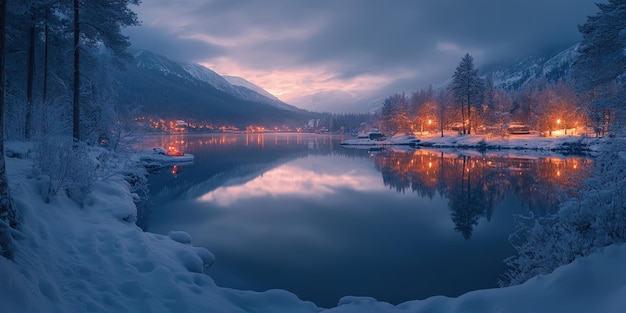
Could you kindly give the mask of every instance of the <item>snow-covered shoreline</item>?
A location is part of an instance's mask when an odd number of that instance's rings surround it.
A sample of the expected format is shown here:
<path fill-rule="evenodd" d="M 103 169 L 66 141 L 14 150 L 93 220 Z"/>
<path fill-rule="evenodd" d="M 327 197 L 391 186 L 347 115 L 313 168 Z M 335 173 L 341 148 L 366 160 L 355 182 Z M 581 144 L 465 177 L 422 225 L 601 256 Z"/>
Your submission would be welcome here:
<path fill-rule="evenodd" d="M 597 145 L 605 140 L 602 138 L 574 136 L 548 137 L 542 137 L 538 135 L 519 135 L 499 136 L 477 135 L 461 135 L 455 132 L 448 132 L 442 137 L 436 134 L 420 137 L 420 142 L 416 144 L 418 147 L 441 148 L 473 149 L 480 150 L 525 150 L 548 151 L 568 153 L 586 153 L 598 151 Z"/>
<path fill-rule="evenodd" d="M 535 134 L 521 135 L 494 136 L 488 135 L 462 135 L 455 131 L 446 131 L 443 137 L 435 133 L 415 137 L 411 136 L 396 135 L 388 140 L 377 141 L 368 139 L 346 139 L 341 144 L 346 147 L 386 147 L 406 145 L 419 148 L 476 150 L 481 151 L 518 150 L 545 152 L 552 152 L 564 154 L 587 154 L 597 152 L 600 144 L 606 142 L 606 138 L 600 138 L 576 136 L 543 137 Z"/>
<path fill-rule="evenodd" d="M 47 203 L 43 200 L 41 177 L 33 177 L 31 153 L 22 145 L 14 147 L 10 144 L 7 150 L 7 172 L 13 196 L 21 212 L 23 221 L 15 248 L 15 262 L 0 258 L 0 306 L 3 312 L 277 312 L 334 312 L 338 313 L 403 312 L 620 312 L 626 305 L 626 271 L 622 271 L 626 258 L 626 244 L 610 246 L 594 254 L 559 268 L 552 274 L 536 277 L 521 285 L 504 288 L 472 291 L 456 298 L 438 296 L 394 305 L 366 297 L 343 297 L 336 308 L 325 309 L 299 299 L 292 293 L 282 290 L 271 290 L 264 292 L 234 290 L 217 286 L 210 277 L 208 268 L 213 261 L 212 254 L 205 249 L 193 246 L 193 239 L 183 232 L 173 232 L 168 236 L 144 232 L 134 224 L 136 209 L 128 183 L 120 177 L 112 177 L 98 181 L 82 207 L 60 194 Z"/>

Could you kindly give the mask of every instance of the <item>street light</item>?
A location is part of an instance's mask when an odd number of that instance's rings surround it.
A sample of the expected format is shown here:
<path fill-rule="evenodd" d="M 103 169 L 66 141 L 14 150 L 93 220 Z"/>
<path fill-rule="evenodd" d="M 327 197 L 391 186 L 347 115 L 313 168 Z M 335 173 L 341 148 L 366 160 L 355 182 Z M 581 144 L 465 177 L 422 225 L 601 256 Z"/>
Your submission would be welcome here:
<path fill-rule="evenodd" d="M 560 132 L 560 127 L 561 119 L 557 119 L 557 126 L 558 124 L 557 128 L 559 129 Z"/>

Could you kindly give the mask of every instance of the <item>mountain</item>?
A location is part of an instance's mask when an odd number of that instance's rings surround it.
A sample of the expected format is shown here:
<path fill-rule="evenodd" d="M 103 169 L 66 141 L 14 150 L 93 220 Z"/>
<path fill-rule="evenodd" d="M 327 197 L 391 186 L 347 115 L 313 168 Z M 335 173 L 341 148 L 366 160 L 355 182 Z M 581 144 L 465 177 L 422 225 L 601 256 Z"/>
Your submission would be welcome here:
<path fill-rule="evenodd" d="M 568 78 L 573 64 L 578 55 L 577 51 L 579 44 L 575 44 L 567 49 L 545 53 L 538 53 L 509 64 L 495 67 L 491 70 L 486 71 L 487 74 L 493 75 L 495 85 L 506 90 L 518 89 L 532 80 L 544 78 L 550 81 L 554 81 L 563 78 Z"/>
<path fill-rule="evenodd" d="M 254 84 L 241 77 L 224 75 L 225 76 L 221 76 L 226 80 L 232 85 L 246 88 L 255 92 L 270 99 L 280 101 L 278 98 L 273 95 L 257 85 Z"/>
<path fill-rule="evenodd" d="M 121 83 L 120 100 L 131 105 L 140 105 L 146 114 L 169 118 L 193 119 L 240 125 L 244 125 L 252 123 L 278 123 L 285 124 L 289 121 L 301 121 L 307 118 L 309 112 L 297 108 L 272 97 L 267 96 L 248 88 L 232 84 L 223 77 L 211 70 L 198 64 L 188 64 L 176 62 L 146 50 L 134 51 L 134 57 L 131 63 L 127 65 L 125 70 L 118 72 L 118 78 Z"/>
<path fill-rule="evenodd" d="M 278 108 L 293 111 L 306 111 L 302 109 L 294 106 L 293 106 L 282 101 L 262 88 L 248 81 L 243 78 L 234 76 L 221 76 L 226 80 L 233 86 L 238 89 L 240 94 L 250 100 L 260 101 L 274 106 Z"/>

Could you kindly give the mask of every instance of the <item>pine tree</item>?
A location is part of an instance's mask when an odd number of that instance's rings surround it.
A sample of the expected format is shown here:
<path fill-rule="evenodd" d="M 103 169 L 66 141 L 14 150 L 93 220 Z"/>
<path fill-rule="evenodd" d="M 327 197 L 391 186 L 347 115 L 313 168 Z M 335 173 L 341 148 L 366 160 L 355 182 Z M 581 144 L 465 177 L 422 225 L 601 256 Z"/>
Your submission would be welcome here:
<path fill-rule="evenodd" d="M 81 77 L 80 70 L 81 58 L 80 53 L 82 44 L 94 46 L 101 44 L 111 50 L 114 56 L 122 58 L 126 58 L 130 57 L 126 51 L 130 45 L 129 38 L 122 34 L 123 27 L 138 25 L 139 23 L 137 16 L 129 7 L 131 5 L 137 5 L 141 2 L 137 0 L 103 1 L 101 0 L 95 1 L 89 1 L 82 3 L 78 0 L 73 0 L 74 47 L 74 69 L 73 124 L 73 138 L 75 142 L 80 141 L 80 97 L 81 87 L 80 89 Z"/>
<path fill-rule="evenodd" d="M 623 104 L 625 95 L 623 82 L 619 79 L 626 71 L 626 55 L 624 51 L 626 47 L 626 0 L 609 0 L 608 3 L 597 3 L 600 12 L 593 16 L 589 16 L 586 23 L 578 26 L 579 32 L 583 35 L 583 39 L 578 50 L 580 54 L 573 66 L 573 72 L 579 92 L 587 93 L 590 97 L 591 103 L 590 113 L 596 122 L 596 127 L 600 127 L 603 131 L 607 131 L 614 122 L 616 114 L 623 113 Z"/>
<path fill-rule="evenodd" d="M 6 168 L 4 156 L 4 121 L 5 87 L 5 45 L 6 31 L 5 33 L 6 20 L 7 0 L 0 0 L 0 255 L 9 258 L 11 257 L 11 243 L 10 230 L 5 226 L 16 227 L 16 222 L 13 204 L 9 189 L 6 173 Z"/>
<path fill-rule="evenodd" d="M 578 49 L 579 55 L 574 65 L 574 74 L 577 79 L 576 84 L 584 89 L 592 89 L 598 86 L 605 85 L 609 83 L 626 71 L 626 56 L 623 51 L 626 47 L 626 34 L 623 33 L 626 28 L 626 0 L 609 0 L 609 3 L 597 3 L 600 12 L 593 16 L 589 16 L 586 23 L 578 26 L 579 32 L 583 35 L 583 39 Z"/>
<path fill-rule="evenodd" d="M 450 86 L 450 87 L 454 94 L 456 101 L 461 104 L 461 114 L 463 121 L 463 134 L 470 134 L 472 122 L 471 115 L 471 108 L 480 104 L 482 101 L 484 90 L 484 84 L 482 80 L 478 75 L 478 69 L 474 68 L 473 58 L 467 53 L 460 62 L 453 76 L 453 81 Z M 464 107 L 467 106 L 467 128 L 465 124 L 465 116 Z"/>

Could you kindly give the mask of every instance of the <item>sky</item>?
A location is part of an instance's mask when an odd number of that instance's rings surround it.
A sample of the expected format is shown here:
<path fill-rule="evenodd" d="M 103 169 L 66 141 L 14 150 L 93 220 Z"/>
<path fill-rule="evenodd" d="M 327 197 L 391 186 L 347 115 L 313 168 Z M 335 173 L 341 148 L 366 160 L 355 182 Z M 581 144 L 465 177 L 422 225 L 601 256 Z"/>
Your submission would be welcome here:
<path fill-rule="evenodd" d="M 567 48 L 582 39 L 576 27 L 598 12 L 595 2 L 607 2 L 599 0 L 471 0 L 210 0 L 146 0 L 134 10 L 143 24 L 126 30 L 134 48 L 147 49 L 177 61 L 202 64 L 222 75 L 241 76 L 291 104 L 313 105 L 310 102 L 365 97 L 380 94 L 416 90 L 432 84 L 438 85 L 450 78 L 463 55 L 468 53 L 474 57 L 476 67 L 506 63 L 522 57 L 548 50 Z"/>

